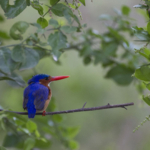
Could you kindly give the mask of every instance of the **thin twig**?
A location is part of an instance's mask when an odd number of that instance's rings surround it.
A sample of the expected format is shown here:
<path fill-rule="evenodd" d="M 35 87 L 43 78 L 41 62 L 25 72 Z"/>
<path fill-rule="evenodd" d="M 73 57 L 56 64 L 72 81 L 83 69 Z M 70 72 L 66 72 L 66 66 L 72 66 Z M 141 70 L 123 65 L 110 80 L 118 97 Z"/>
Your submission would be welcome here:
<path fill-rule="evenodd" d="M 82 110 L 85 106 L 87 102 L 85 102 L 82 108 Z"/>
<path fill-rule="evenodd" d="M 31 35 L 29 36 L 20 42 L 20 44 L 22 44 L 28 39 L 32 36 Z"/>
<path fill-rule="evenodd" d="M 26 45 L 24 44 L 23 44 L 27 39 L 31 37 L 32 36 L 29 36 L 23 40 L 19 43 L 18 44 L 14 44 L 8 45 L 0 46 L 0 48 L 9 47 L 11 47 L 19 45 Z"/>
<path fill-rule="evenodd" d="M 48 11 L 41 17 L 43 17 L 48 13 L 49 13 L 50 10 L 51 12 L 51 7 L 49 7 Z"/>
<path fill-rule="evenodd" d="M 127 103 L 123 104 L 111 105 L 108 103 L 107 105 L 103 106 L 95 107 L 87 108 L 83 108 L 70 110 L 62 111 L 50 112 L 46 112 L 46 115 L 50 115 L 61 114 L 72 113 L 77 112 L 88 111 L 92 111 L 105 109 L 116 108 L 125 108 L 126 105 L 126 107 L 129 106 L 134 105 L 134 103 Z M 22 115 L 28 115 L 28 113 L 26 112 L 21 112 L 11 111 L 0 109 L 0 111 L 2 111 L 14 113 Z M 36 115 L 42 115 L 42 113 L 36 113 Z"/>

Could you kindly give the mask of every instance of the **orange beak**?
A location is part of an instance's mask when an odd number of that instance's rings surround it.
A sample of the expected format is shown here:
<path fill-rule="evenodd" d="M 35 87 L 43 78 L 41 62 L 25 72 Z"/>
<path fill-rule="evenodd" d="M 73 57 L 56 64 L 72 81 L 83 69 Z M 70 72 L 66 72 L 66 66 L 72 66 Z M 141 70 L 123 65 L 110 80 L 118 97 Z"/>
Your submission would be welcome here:
<path fill-rule="evenodd" d="M 55 81 L 67 78 L 70 76 L 55 76 L 51 78 L 50 81 Z"/>

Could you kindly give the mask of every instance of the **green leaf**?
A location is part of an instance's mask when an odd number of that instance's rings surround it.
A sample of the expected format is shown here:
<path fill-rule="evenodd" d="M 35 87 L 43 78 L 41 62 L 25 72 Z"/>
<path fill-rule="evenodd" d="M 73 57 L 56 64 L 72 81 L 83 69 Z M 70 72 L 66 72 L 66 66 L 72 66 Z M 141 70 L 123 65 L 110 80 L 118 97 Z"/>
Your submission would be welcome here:
<path fill-rule="evenodd" d="M 80 50 L 80 56 L 84 56 L 85 57 L 91 55 L 91 51 L 92 51 L 91 47 L 89 43 L 85 43 L 87 44 L 84 44 L 83 48 Z"/>
<path fill-rule="evenodd" d="M 35 143 L 35 139 L 33 138 L 27 138 L 24 143 L 24 150 L 30 150 L 34 147 Z"/>
<path fill-rule="evenodd" d="M 38 29 L 42 29 L 40 25 L 37 23 L 30 23 L 30 25 L 31 25 L 38 28 Z"/>
<path fill-rule="evenodd" d="M 23 62 L 24 60 L 24 49 L 22 45 L 18 45 L 14 47 L 12 51 L 12 57 L 15 62 Z"/>
<path fill-rule="evenodd" d="M 110 69 L 107 73 L 105 77 L 107 78 L 111 78 L 117 83 L 120 85 L 126 85 L 130 84 L 133 79 L 131 76 L 133 74 L 133 70 L 132 69 L 127 67 L 123 65 L 116 65 L 116 66 Z"/>
<path fill-rule="evenodd" d="M 38 17 L 37 23 L 40 24 L 42 28 L 44 28 L 48 26 L 48 22 L 45 18 L 41 17 L 39 19 Z"/>
<path fill-rule="evenodd" d="M 40 134 L 38 130 L 35 130 L 35 134 L 38 139 L 40 136 Z"/>
<path fill-rule="evenodd" d="M 80 28 L 81 28 L 81 24 L 77 16 L 72 13 L 70 14 L 73 19 L 78 23 L 79 27 Z M 67 18 L 67 17 L 66 16 L 66 18 Z"/>
<path fill-rule="evenodd" d="M 69 23 L 70 25 L 72 22 L 71 18 L 72 18 L 77 22 L 80 27 L 81 27 L 80 21 L 79 20 L 77 16 L 73 14 L 70 8 L 60 3 L 59 3 L 55 5 L 54 5 L 51 10 L 52 10 L 52 11 L 56 16 L 63 17 L 64 16 L 67 20 Z"/>
<path fill-rule="evenodd" d="M 108 57 L 109 56 L 115 56 L 116 54 L 117 49 L 118 47 L 118 43 L 113 42 L 109 42 L 105 43 L 106 42 L 102 43 L 102 50 L 103 54 L 102 52 L 103 55 Z"/>
<path fill-rule="evenodd" d="M 129 47 L 129 45 L 128 41 L 124 38 L 125 37 L 120 34 L 119 33 L 118 31 L 110 27 L 108 27 L 109 30 L 113 37 L 114 37 L 120 42 L 121 41 L 125 42 Z"/>
<path fill-rule="evenodd" d="M 148 90 L 150 90 L 150 83 L 147 83 L 143 82 Z"/>
<path fill-rule="evenodd" d="M 147 48 L 146 48 L 143 50 L 144 49 L 138 50 L 135 49 L 136 51 L 137 52 L 144 57 L 149 60 L 150 60 L 150 50 Z"/>
<path fill-rule="evenodd" d="M 43 7 L 40 5 L 33 2 L 32 1 L 32 5 L 31 6 L 38 11 L 38 12 L 42 17 L 43 13 Z"/>
<path fill-rule="evenodd" d="M 58 28 L 59 26 L 59 25 L 58 21 L 54 19 L 50 19 L 49 21 L 49 25 L 53 26 L 54 28 Z"/>
<path fill-rule="evenodd" d="M 44 49 L 39 47 L 33 47 L 34 51 L 35 49 L 36 51 L 39 55 L 40 59 L 46 56 L 47 54 L 48 56 L 48 52 Z"/>
<path fill-rule="evenodd" d="M 132 6 L 135 8 L 145 9 L 148 9 L 148 6 L 143 4 L 139 4 L 137 5 Z"/>
<path fill-rule="evenodd" d="M 76 6 L 70 3 L 69 2 L 69 6 L 73 9 L 76 9 Z"/>
<path fill-rule="evenodd" d="M 105 57 L 101 51 L 94 51 L 93 53 L 95 57 L 94 65 L 95 63 L 95 65 L 101 62 L 104 68 L 105 67 L 112 65 L 114 62 L 110 60 L 106 57 Z"/>
<path fill-rule="evenodd" d="M 53 7 L 53 5 L 58 4 L 56 3 L 60 0 L 50 0 L 50 3 Z"/>
<path fill-rule="evenodd" d="M 66 25 L 67 26 L 62 26 L 60 29 L 67 34 L 69 34 L 73 33 L 77 31 L 77 27 L 72 26 L 68 26 Z"/>
<path fill-rule="evenodd" d="M 0 76 L 0 80 L 9 80 L 16 81 L 14 79 L 8 76 Z"/>
<path fill-rule="evenodd" d="M 70 25 L 72 24 L 72 21 L 71 16 L 73 19 L 72 15 L 73 17 L 73 13 L 69 10 L 71 9 L 65 9 L 63 12 L 64 16 Z"/>
<path fill-rule="evenodd" d="M 38 34 L 36 32 L 35 34 L 31 34 L 31 37 L 33 41 L 37 43 L 38 41 L 39 43 Z M 29 40 L 30 40 L 30 39 L 29 38 Z"/>
<path fill-rule="evenodd" d="M 15 87 L 25 87 L 26 85 L 26 84 L 22 78 L 22 77 L 18 75 L 15 73 L 12 74 L 8 76 L 9 75 L 5 76 L 4 77 L 3 79 L 7 80 L 7 83 L 12 86 Z M 0 78 L 2 78 L 1 76 Z"/>
<path fill-rule="evenodd" d="M 0 16 L 0 22 L 4 22 L 5 19 L 4 18 L 1 14 Z"/>
<path fill-rule="evenodd" d="M 29 69 L 33 68 L 34 67 L 38 64 L 40 56 L 39 58 L 39 56 L 38 52 L 37 52 L 33 49 L 25 47 L 24 50 L 24 58 L 23 62 L 20 67 L 20 70 Z"/>
<path fill-rule="evenodd" d="M 72 140 L 70 141 L 69 142 L 69 146 L 72 150 L 80 148 L 79 147 L 79 145 L 76 141 Z"/>
<path fill-rule="evenodd" d="M 26 7 L 26 0 L 15 0 L 14 5 L 9 5 L 9 0 L 0 0 L 0 4 L 5 13 L 5 15 L 8 19 L 13 18 L 19 15 Z"/>
<path fill-rule="evenodd" d="M 3 53 L 3 57 L 1 61 L 3 61 L 2 65 L 3 63 L 3 68 L 4 66 L 8 69 L 6 70 L 10 70 L 6 73 L 9 73 L 16 69 L 18 65 L 12 58 L 11 56 L 12 54 L 11 55 L 12 51 L 10 49 L 5 47 L 6 48 L 1 48 L 1 49 Z"/>
<path fill-rule="evenodd" d="M 126 6 L 122 6 L 122 13 L 123 15 L 127 15 L 128 16 L 130 12 L 130 8 Z"/>
<path fill-rule="evenodd" d="M 8 150 L 4 147 L 0 146 L 0 150 Z"/>
<path fill-rule="evenodd" d="M 30 6 L 30 0 L 26 0 L 27 7 L 28 6 Z"/>
<path fill-rule="evenodd" d="M 40 139 L 36 139 L 35 147 L 41 148 L 42 149 L 46 148 L 50 148 L 51 144 L 51 142 L 52 141 L 48 140 L 42 138 L 38 138 Z"/>
<path fill-rule="evenodd" d="M 66 10 L 70 12 L 71 13 L 73 12 L 70 10 L 71 9 L 61 3 L 59 3 L 55 5 L 51 8 L 51 10 L 56 16 L 63 17 L 64 15 L 64 11 L 66 11 Z"/>
<path fill-rule="evenodd" d="M 8 65 L 7 64 L 7 59 L 4 51 L 0 50 L 0 71 L 7 74 L 10 74 L 10 69 Z"/>
<path fill-rule="evenodd" d="M 145 19 L 145 20 L 149 20 L 149 16 L 147 12 L 146 14 L 144 9 L 138 9 L 137 12 L 138 13 L 142 15 Z"/>
<path fill-rule="evenodd" d="M 150 36 L 147 31 L 146 32 L 143 28 L 139 28 L 136 26 L 131 28 L 133 31 L 135 35 L 136 36 L 141 40 L 150 40 Z"/>
<path fill-rule="evenodd" d="M 5 147 L 15 147 L 19 142 L 18 136 L 15 134 L 11 134 L 13 133 L 8 132 L 4 139 L 2 146 L 3 145 Z"/>
<path fill-rule="evenodd" d="M 85 6 L 85 0 L 79 0 L 84 6 Z"/>
<path fill-rule="evenodd" d="M 66 133 L 66 135 L 63 135 L 69 137 L 70 138 L 74 138 L 79 132 L 80 127 L 68 127 Z"/>
<path fill-rule="evenodd" d="M 8 34 L 4 31 L 0 30 L 0 38 L 7 40 L 11 39 L 10 38 Z"/>
<path fill-rule="evenodd" d="M 147 25 L 147 30 L 150 35 L 150 22 L 148 22 Z"/>
<path fill-rule="evenodd" d="M 147 103 L 150 107 L 150 95 L 146 96 L 143 95 L 142 99 L 146 102 L 144 103 Z"/>
<path fill-rule="evenodd" d="M 134 76 L 139 79 L 145 81 L 150 81 L 150 70 L 149 66 L 141 66 L 141 67 L 135 70 Z"/>
<path fill-rule="evenodd" d="M 52 52 L 55 57 L 56 57 L 57 60 L 60 55 L 62 53 L 58 50 L 65 48 L 66 48 L 67 38 L 62 32 L 56 32 L 54 33 L 55 34 L 51 33 L 48 38 L 48 43 L 52 48 Z"/>
<path fill-rule="evenodd" d="M 34 121 L 29 120 L 26 124 L 27 129 L 31 132 L 31 133 L 36 131 L 37 130 L 37 126 L 36 123 L 32 122 Z"/>
<path fill-rule="evenodd" d="M 23 38 L 21 35 L 25 33 L 25 32 L 29 26 L 29 24 L 28 23 L 23 21 L 20 21 L 16 23 L 11 27 L 10 31 L 10 35 L 13 39 L 18 40 L 22 40 Z"/>
<path fill-rule="evenodd" d="M 90 64 L 92 60 L 90 56 L 86 56 L 83 61 L 85 65 L 86 65 Z"/>
<path fill-rule="evenodd" d="M 102 39 L 102 36 L 98 33 L 100 32 L 94 29 L 88 29 L 87 32 L 88 34 L 95 38 L 95 37 L 101 39 Z M 86 24 L 85 25 L 86 27 Z"/>

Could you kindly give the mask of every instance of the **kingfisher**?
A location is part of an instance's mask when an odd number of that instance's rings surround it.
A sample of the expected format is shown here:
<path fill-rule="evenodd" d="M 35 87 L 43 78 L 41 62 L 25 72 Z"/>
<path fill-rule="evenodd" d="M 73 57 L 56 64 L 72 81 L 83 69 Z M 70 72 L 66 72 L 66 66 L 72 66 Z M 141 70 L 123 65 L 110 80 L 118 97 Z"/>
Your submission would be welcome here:
<path fill-rule="evenodd" d="M 50 82 L 59 80 L 64 79 L 70 77 L 68 76 L 52 76 L 45 74 L 38 74 L 32 77 L 32 78 L 28 80 L 28 85 L 25 89 L 24 91 L 23 108 L 28 111 L 28 118 L 34 118 L 37 111 L 43 111 L 42 116 L 45 116 L 46 114 L 46 108 L 48 107 L 52 94 L 49 84 L 50 84 Z"/>

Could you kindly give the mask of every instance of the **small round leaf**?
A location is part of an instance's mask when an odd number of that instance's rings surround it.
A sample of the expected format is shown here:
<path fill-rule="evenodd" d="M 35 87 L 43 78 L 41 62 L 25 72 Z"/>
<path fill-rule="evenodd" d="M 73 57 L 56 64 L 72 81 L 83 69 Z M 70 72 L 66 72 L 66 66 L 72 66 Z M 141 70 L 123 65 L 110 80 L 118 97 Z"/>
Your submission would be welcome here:
<path fill-rule="evenodd" d="M 45 18 L 41 17 L 39 19 L 38 17 L 37 23 L 40 24 L 42 28 L 44 28 L 48 26 L 48 22 Z"/>

